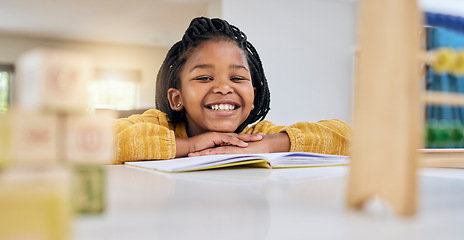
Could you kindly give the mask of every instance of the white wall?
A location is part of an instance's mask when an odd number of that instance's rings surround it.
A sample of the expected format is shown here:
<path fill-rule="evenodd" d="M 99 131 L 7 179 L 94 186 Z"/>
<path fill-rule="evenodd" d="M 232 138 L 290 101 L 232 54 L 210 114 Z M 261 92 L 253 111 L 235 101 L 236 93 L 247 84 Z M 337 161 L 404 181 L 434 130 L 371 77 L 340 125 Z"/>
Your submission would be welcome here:
<path fill-rule="evenodd" d="M 222 17 L 237 26 L 247 34 L 249 39 L 260 53 L 271 90 L 271 109 L 267 119 L 279 124 L 286 125 L 299 121 L 314 121 L 335 118 L 350 122 L 351 115 L 352 59 L 357 5 L 356 0 L 219 0 L 213 1 L 208 11 L 210 17 Z M 138 108 L 150 108 L 154 106 L 154 88 L 156 75 L 168 49 L 142 46 L 40 40 L 0 35 L 0 63 L 12 63 L 21 52 L 36 46 L 54 46 L 89 52 L 95 56 L 98 67 L 134 70 L 142 70 L 142 79 Z"/>
<path fill-rule="evenodd" d="M 278 124 L 286 125 L 300 121 L 315 121 L 336 118 L 347 122 L 351 121 L 352 61 L 353 49 L 355 38 L 355 28 L 357 5 L 356 1 L 342 0 L 222 0 L 222 17 L 246 33 L 250 42 L 255 46 L 262 59 L 265 72 L 269 82 L 271 93 L 271 109 L 267 119 Z"/>
<path fill-rule="evenodd" d="M 97 68 L 117 69 L 126 70 L 140 70 L 141 74 L 140 97 L 136 107 L 142 109 L 154 107 L 154 89 L 156 76 L 168 49 L 163 48 L 140 46 L 114 44 L 92 43 L 46 40 L 35 39 L 16 36 L 10 36 L 0 35 L 0 63 L 7 64 L 14 63 L 18 55 L 27 50 L 36 47 L 55 47 L 86 52 L 90 54 L 94 57 Z"/>

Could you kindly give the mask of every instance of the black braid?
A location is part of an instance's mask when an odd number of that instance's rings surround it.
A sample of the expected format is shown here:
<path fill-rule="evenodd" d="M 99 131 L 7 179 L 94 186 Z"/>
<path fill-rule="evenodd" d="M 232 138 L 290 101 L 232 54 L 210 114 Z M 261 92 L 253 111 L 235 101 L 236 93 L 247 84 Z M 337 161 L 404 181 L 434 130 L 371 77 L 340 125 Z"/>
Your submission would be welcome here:
<path fill-rule="evenodd" d="M 164 61 L 158 73 L 156 82 L 155 103 L 156 108 L 167 114 L 172 123 L 186 121 L 184 111 L 173 111 L 170 106 L 167 94 L 169 88 L 180 88 L 180 73 L 185 62 L 196 47 L 207 40 L 228 40 L 236 42 L 239 47 L 245 52 L 250 69 L 252 81 L 252 85 L 256 88 L 256 93 L 254 101 L 254 108 L 246 120 L 236 129 L 235 133 L 240 133 L 248 125 L 264 119 L 270 109 L 270 93 L 267 80 L 265 76 L 261 61 L 258 53 L 251 43 L 247 41 L 246 35 L 236 27 L 221 19 L 217 18 L 210 19 L 205 17 L 199 17 L 192 20 L 189 26 L 183 35 L 182 40 L 173 45 L 168 52 Z"/>

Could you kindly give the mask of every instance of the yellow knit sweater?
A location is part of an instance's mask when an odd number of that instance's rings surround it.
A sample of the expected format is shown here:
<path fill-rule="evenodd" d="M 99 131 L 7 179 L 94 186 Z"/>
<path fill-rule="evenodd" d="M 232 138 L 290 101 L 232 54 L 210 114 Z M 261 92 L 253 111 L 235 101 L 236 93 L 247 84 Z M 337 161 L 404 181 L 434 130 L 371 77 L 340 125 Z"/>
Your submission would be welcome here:
<path fill-rule="evenodd" d="M 124 118 L 117 120 L 116 127 L 116 155 L 115 164 L 120 164 L 127 161 L 132 161 L 174 158 L 176 153 L 175 137 L 188 138 L 185 123 L 171 124 L 165 113 L 155 109 L 151 109 L 140 115 L 133 115 L 128 118 Z M 290 151 L 313 152 L 317 153 L 347 155 L 351 129 L 349 125 L 339 120 L 323 120 L 316 123 L 304 122 L 300 122 L 287 127 L 285 126 L 278 126 L 268 121 L 262 121 L 245 128 L 242 133 L 262 133 L 265 135 L 283 132 L 287 133 L 290 139 L 291 143 Z"/>

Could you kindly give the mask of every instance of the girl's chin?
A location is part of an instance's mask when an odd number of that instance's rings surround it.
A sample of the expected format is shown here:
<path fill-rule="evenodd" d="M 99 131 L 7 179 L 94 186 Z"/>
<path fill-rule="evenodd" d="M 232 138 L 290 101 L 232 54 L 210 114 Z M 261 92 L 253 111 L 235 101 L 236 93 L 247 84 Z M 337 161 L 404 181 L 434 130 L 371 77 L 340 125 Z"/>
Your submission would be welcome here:
<path fill-rule="evenodd" d="M 228 129 L 224 128 L 215 128 L 208 131 L 216 132 L 229 133 L 233 133 L 236 129 L 237 128 L 233 129 L 227 128 Z"/>
<path fill-rule="evenodd" d="M 229 133 L 233 133 L 238 127 L 239 126 L 235 126 L 231 127 L 230 125 L 226 126 L 215 126 L 209 129 L 209 131 L 220 132 Z"/>

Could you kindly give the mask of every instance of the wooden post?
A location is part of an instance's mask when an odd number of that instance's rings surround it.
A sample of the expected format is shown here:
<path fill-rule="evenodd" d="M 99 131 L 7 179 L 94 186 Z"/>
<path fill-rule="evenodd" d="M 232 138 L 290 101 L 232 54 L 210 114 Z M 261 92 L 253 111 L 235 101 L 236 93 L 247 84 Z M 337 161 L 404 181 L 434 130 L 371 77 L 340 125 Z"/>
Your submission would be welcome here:
<path fill-rule="evenodd" d="M 414 214 L 416 209 L 416 169 L 418 157 L 417 149 L 421 147 L 421 138 L 420 134 L 423 124 L 420 96 L 421 87 L 420 76 L 420 63 L 419 58 L 421 17 L 415 0 L 362 0 L 360 4 L 359 33 L 358 41 L 359 45 L 357 77 L 355 85 L 352 149 L 351 153 L 352 161 L 350 170 L 347 197 L 348 206 L 359 208 L 371 197 L 378 196 L 390 203 L 394 210 L 401 215 L 407 215 Z"/>

